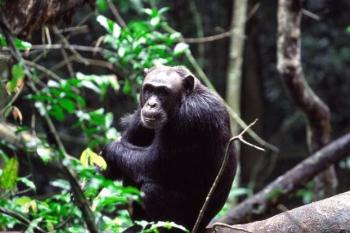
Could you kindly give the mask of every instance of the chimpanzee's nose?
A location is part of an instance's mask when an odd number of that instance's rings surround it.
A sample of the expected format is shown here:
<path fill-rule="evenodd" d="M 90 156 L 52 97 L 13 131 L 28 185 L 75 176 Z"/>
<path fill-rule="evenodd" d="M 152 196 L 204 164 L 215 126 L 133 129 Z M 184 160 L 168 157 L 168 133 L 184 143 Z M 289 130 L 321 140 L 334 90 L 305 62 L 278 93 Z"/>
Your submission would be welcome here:
<path fill-rule="evenodd" d="M 148 101 L 147 104 L 150 108 L 155 108 L 157 106 L 157 102 L 156 101 L 151 99 L 151 100 Z"/>

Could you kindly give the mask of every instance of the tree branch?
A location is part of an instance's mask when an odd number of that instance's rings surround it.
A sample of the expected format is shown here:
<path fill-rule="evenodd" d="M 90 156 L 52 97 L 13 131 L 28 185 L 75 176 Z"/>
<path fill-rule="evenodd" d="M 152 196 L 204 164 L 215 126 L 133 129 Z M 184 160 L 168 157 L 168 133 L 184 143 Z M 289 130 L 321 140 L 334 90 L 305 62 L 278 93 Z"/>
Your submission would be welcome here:
<path fill-rule="evenodd" d="M 29 219 L 28 219 L 20 213 L 14 211 L 1 207 L 0 208 L 0 213 L 1 213 L 8 216 L 12 217 L 16 219 L 23 224 L 27 226 L 30 226 L 31 223 Z M 38 226 L 34 226 L 35 232 L 44 233 L 46 233 L 46 231 L 45 231 L 39 227 Z"/>
<path fill-rule="evenodd" d="M 284 174 L 280 176 L 268 185 L 262 190 L 253 196 L 248 198 L 230 210 L 224 217 L 217 220 L 216 222 L 221 222 L 231 224 L 247 222 L 253 219 L 261 218 L 267 211 L 270 208 L 281 200 L 281 198 L 291 193 L 301 186 L 309 181 L 318 174 L 333 164 L 347 157 L 350 152 L 350 133 L 347 134 L 332 142 L 306 159 Z"/>

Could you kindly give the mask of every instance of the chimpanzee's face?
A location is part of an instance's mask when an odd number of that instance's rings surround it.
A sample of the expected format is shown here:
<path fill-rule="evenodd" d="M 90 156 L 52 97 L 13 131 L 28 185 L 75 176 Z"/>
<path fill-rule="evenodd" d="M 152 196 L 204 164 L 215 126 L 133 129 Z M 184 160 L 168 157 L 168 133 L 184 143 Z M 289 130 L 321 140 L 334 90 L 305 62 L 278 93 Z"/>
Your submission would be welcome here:
<path fill-rule="evenodd" d="M 183 82 L 184 78 L 180 76 L 177 72 L 173 71 L 165 70 L 160 69 L 160 70 L 155 69 L 146 76 L 142 86 L 142 90 L 140 98 L 141 110 L 141 120 L 144 126 L 148 128 L 154 129 L 159 128 L 166 122 L 170 114 L 176 112 L 180 105 L 185 93 Z"/>

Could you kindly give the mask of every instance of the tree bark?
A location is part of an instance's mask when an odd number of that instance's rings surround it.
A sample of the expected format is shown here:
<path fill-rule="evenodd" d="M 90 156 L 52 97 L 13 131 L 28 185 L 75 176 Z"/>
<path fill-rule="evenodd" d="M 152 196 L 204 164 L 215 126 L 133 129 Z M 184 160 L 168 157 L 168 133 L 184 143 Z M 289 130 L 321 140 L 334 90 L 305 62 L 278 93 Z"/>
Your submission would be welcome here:
<path fill-rule="evenodd" d="M 88 3 L 93 6 L 95 1 L 91 0 L 37 0 L 39 1 L 31 0 L 6 0 L 0 8 L 0 22 L 1 26 L 6 28 L 10 33 L 21 38 L 25 38 L 29 36 L 33 30 L 40 28 L 45 24 L 49 23 L 53 23 L 62 18 L 69 19 L 76 9 Z"/>
<path fill-rule="evenodd" d="M 233 208 L 222 218 L 215 222 L 221 222 L 229 224 L 244 223 L 256 219 L 261 218 L 284 197 L 294 191 L 302 185 L 309 181 L 325 169 L 348 156 L 350 152 L 350 133 L 349 133 L 330 143 L 322 149 L 316 152 L 287 172 L 269 184 L 261 191 L 249 198 L 248 198 Z"/>
<path fill-rule="evenodd" d="M 277 52 L 278 62 L 277 67 L 281 77 L 291 97 L 295 103 L 305 114 L 307 121 L 307 141 L 309 152 L 312 153 L 318 150 L 330 142 L 330 112 L 328 107 L 312 90 L 308 85 L 305 79 L 301 63 L 301 33 L 300 26 L 302 11 L 303 0 L 279 0 L 278 11 L 278 47 Z M 337 185 L 337 179 L 333 165 L 317 177 L 316 182 L 317 187 L 316 192 L 320 198 L 334 195 Z"/>
<path fill-rule="evenodd" d="M 331 232 L 335 233 L 339 232 L 350 232 L 350 192 L 346 192 L 321 201 L 316 202 L 288 211 L 282 213 L 265 220 L 241 225 L 225 226 L 217 226 L 213 229 L 208 232 L 225 233 L 260 232 L 261 233 L 269 232 L 274 233 L 297 233 L 301 232 L 314 233 Z"/>
<path fill-rule="evenodd" d="M 235 113 L 240 117 L 241 86 L 243 54 L 244 48 L 245 28 L 247 13 L 248 4 L 248 0 L 234 0 L 233 8 L 232 13 L 232 22 L 233 32 L 230 38 L 230 44 L 229 61 L 227 75 L 227 80 L 226 99 L 228 106 L 232 108 Z M 239 186 L 241 173 L 240 152 L 240 146 L 236 144 L 235 149 L 237 157 L 237 169 L 235 177 L 232 188 L 236 188 Z M 240 127 L 236 124 L 231 124 L 231 130 L 233 135 L 237 135 Z M 235 203 L 237 200 L 230 200 L 231 203 Z"/>

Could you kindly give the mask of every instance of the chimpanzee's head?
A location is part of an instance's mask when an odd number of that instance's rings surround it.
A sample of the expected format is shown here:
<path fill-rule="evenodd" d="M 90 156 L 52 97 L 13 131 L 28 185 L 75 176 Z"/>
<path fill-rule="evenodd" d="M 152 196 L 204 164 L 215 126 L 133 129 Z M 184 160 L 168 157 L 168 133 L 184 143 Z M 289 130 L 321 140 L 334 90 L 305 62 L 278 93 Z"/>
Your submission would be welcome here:
<path fill-rule="evenodd" d="M 187 68 L 179 66 L 175 67 L 163 66 L 156 66 L 147 71 L 142 87 L 140 98 L 141 112 L 141 120 L 144 126 L 148 128 L 155 129 L 160 128 L 169 118 L 173 114 L 177 113 L 182 102 L 194 89 L 198 81 Z"/>

